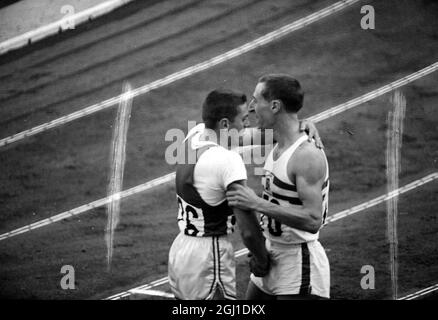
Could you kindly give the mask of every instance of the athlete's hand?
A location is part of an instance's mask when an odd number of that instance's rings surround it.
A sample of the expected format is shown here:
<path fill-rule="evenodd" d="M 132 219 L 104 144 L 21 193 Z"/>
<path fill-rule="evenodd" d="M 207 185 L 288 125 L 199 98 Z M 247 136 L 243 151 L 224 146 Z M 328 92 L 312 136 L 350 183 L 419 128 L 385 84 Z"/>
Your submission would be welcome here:
<path fill-rule="evenodd" d="M 258 203 L 262 198 L 258 197 L 252 189 L 246 186 L 237 185 L 234 189 L 226 192 L 227 201 L 229 206 L 241 209 L 242 210 L 256 210 L 258 207 Z"/>
<path fill-rule="evenodd" d="M 318 131 L 315 125 L 312 121 L 306 120 L 301 120 L 300 123 L 300 130 L 301 132 L 305 131 L 308 135 L 308 139 L 309 143 L 313 138 L 315 140 L 317 148 L 324 149 L 324 146 L 321 139 Z"/>
<path fill-rule="evenodd" d="M 249 253 L 248 256 L 250 258 L 249 263 L 250 270 L 254 275 L 258 277 L 262 277 L 266 276 L 269 272 L 270 268 L 270 258 L 269 254 L 264 261 L 261 261 L 255 258 L 255 256 L 251 253 Z"/>

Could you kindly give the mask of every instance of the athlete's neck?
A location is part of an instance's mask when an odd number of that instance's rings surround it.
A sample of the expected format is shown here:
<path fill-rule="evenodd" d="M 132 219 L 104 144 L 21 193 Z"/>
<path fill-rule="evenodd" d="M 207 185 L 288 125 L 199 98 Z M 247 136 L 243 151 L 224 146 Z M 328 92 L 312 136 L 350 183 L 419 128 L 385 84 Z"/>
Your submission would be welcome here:
<path fill-rule="evenodd" d="M 297 114 L 285 113 L 278 117 L 278 119 L 274 127 L 274 138 L 278 143 L 279 148 L 287 147 L 293 144 L 302 134 L 299 130 L 299 122 Z"/>

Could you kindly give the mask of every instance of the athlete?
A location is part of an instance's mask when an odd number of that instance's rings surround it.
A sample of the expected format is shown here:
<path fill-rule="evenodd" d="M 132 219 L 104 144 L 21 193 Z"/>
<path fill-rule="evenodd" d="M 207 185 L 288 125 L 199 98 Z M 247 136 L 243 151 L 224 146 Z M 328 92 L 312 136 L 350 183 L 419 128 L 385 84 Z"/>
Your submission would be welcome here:
<path fill-rule="evenodd" d="M 168 268 L 169 282 L 176 299 L 236 299 L 235 263 L 234 252 L 229 236 L 234 230 L 236 222 L 240 231 L 243 242 L 253 255 L 250 262 L 252 272 L 261 276 L 266 275 L 269 267 L 269 258 L 256 216 L 253 212 L 230 207 L 226 199 L 226 191 L 237 190 L 237 186 L 246 187 L 247 173 L 242 159 L 238 153 L 229 150 L 218 143 L 221 131 L 242 130 L 248 115 L 246 95 L 226 90 L 215 90 L 208 94 L 202 108 L 202 118 L 204 123 L 191 130 L 184 141 L 188 152 L 196 155 L 194 163 L 185 162 L 176 164 L 176 188 L 178 207 L 178 223 L 180 232 L 170 248 Z"/>
<path fill-rule="evenodd" d="M 265 161 L 264 172 L 262 179 L 263 193 L 262 197 L 258 197 L 253 190 L 243 185 L 239 185 L 234 189 L 227 192 L 228 203 L 231 207 L 254 212 L 260 215 L 261 223 L 271 261 L 271 267 L 268 274 L 262 277 L 251 274 L 246 296 L 247 299 L 317 299 L 330 297 L 330 273 L 329 262 L 325 252 L 318 240 L 319 231 L 325 220 L 328 207 L 329 173 L 328 163 L 324 151 L 316 146 L 314 140 L 309 142 L 309 138 L 299 128 L 298 111 L 302 108 L 304 95 L 298 81 L 287 75 L 278 75 L 274 74 L 261 77 L 255 89 L 249 108 L 249 113 L 254 112 L 257 117 L 258 126 L 263 129 L 273 129 L 274 138 L 277 142 Z"/>

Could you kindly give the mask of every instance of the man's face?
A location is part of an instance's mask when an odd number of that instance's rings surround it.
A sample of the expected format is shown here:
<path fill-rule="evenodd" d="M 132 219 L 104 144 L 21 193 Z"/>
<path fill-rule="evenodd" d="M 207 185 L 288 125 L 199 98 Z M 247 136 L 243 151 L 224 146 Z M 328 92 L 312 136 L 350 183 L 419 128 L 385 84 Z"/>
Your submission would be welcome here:
<path fill-rule="evenodd" d="M 253 94 L 253 98 L 249 105 L 249 114 L 255 113 L 257 121 L 257 128 L 272 128 L 274 119 L 274 115 L 271 108 L 271 102 L 266 101 L 262 95 L 262 93 L 265 87 L 265 83 L 258 83 L 255 89 Z"/>
<path fill-rule="evenodd" d="M 229 129 L 235 129 L 239 131 L 249 126 L 248 119 L 248 108 L 247 103 L 245 103 L 239 106 L 238 107 L 238 113 L 232 122 L 230 120 L 230 125 Z"/>

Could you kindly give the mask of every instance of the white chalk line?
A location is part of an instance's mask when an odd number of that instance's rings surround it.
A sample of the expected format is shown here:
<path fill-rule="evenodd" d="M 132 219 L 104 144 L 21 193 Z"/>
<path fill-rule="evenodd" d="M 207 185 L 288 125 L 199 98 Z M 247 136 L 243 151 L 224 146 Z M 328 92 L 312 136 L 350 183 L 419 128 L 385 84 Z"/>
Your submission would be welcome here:
<path fill-rule="evenodd" d="M 402 92 L 398 89 L 393 92 L 391 99 L 394 109 L 389 112 L 387 118 L 388 127 L 387 132 L 386 165 L 387 187 L 389 192 L 399 187 L 399 178 L 401 158 L 402 139 L 404 126 L 403 124 L 406 110 L 406 100 Z M 396 196 L 387 202 L 387 237 L 389 244 L 390 265 L 392 289 L 393 300 L 397 300 L 398 296 L 398 232 L 397 228 L 398 214 L 398 198 Z"/>
<path fill-rule="evenodd" d="M 411 190 L 421 186 L 438 178 L 438 172 L 435 172 L 415 181 L 408 184 L 398 189 L 391 192 L 358 205 L 346 210 L 344 210 L 331 216 L 326 219 L 326 224 L 337 221 L 341 219 L 351 215 L 367 209 L 377 205 L 392 198 L 407 192 Z M 113 295 L 105 299 L 114 300 L 124 298 L 133 294 L 133 290 L 148 290 L 161 285 L 168 283 L 168 277 L 164 277 L 150 283 L 134 288 L 118 294 Z M 235 257 L 237 258 L 244 255 L 248 253 L 248 249 L 245 248 L 235 252 Z"/>
<path fill-rule="evenodd" d="M 369 101 L 375 98 L 383 95 L 391 91 L 403 86 L 438 70 L 438 62 L 435 62 L 427 67 L 420 70 L 402 78 L 377 89 L 340 105 L 331 108 L 325 111 L 313 116 L 309 117 L 308 119 L 315 122 L 318 122 L 331 117 L 352 108 Z"/>
<path fill-rule="evenodd" d="M 366 209 L 377 205 L 390 199 L 407 192 L 416 188 L 432 181 L 438 178 L 438 172 L 435 172 L 415 181 L 412 182 L 404 186 L 393 191 L 383 195 L 351 208 L 332 215 L 326 219 L 326 224 L 333 222 L 353 214 Z"/>
<path fill-rule="evenodd" d="M 431 293 L 438 290 L 438 284 L 436 284 L 434 285 L 429 287 L 418 291 L 401 298 L 397 299 L 400 300 L 413 300 L 423 296 Z"/>
<path fill-rule="evenodd" d="M 227 52 L 195 65 L 169 75 L 163 78 L 135 89 L 132 92 L 132 96 L 135 97 L 146 93 L 208 69 L 260 47 L 270 43 L 306 26 L 341 10 L 361 0 L 344 0 L 338 2 L 323 9 L 273 31 L 265 35 Z M 119 95 L 59 118 L 18 133 L 0 140 L 0 147 L 4 146 L 70 122 L 89 115 L 117 104 L 122 97 Z"/>
<path fill-rule="evenodd" d="M 115 199 L 119 200 L 150 189 L 157 186 L 167 182 L 173 181 L 175 177 L 175 171 L 162 177 L 152 180 L 148 182 L 126 190 L 115 194 L 92 202 L 73 209 L 39 221 L 0 235 L 0 241 L 35 229 L 43 227 L 55 222 L 68 218 L 76 216 L 80 214 L 105 205 L 111 202 Z"/>
<path fill-rule="evenodd" d="M 58 33 L 60 29 L 64 30 L 66 25 L 72 24 L 76 26 L 93 18 L 103 15 L 134 0 L 110 0 L 72 15 L 66 17 L 59 20 L 12 38 L 4 41 L 0 43 L 0 54 L 3 54 L 9 51 L 26 45 L 30 42 L 33 42 L 54 34 Z"/>
<path fill-rule="evenodd" d="M 131 86 L 129 82 L 125 82 L 122 89 L 124 98 L 122 98 L 119 104 L 115 121 L 111 146 L 110 165 L 110 181 L 108 187 L 108 196 L 112 197 L 113 201 L 110 201 L 107 206 L 107 211 L 108 219 L 104 237 L 107 247 L 107 266 L 109 271 L 111 271 L 111 267 L 114 248 L 114 233 L 120 219 L 120 198 L 114 196 L 115 194 L 119 194 L 123 189 L 123 181 L 126 158 L 126 143 L 132 107 L 132 100 L 130 97 Z"/>

